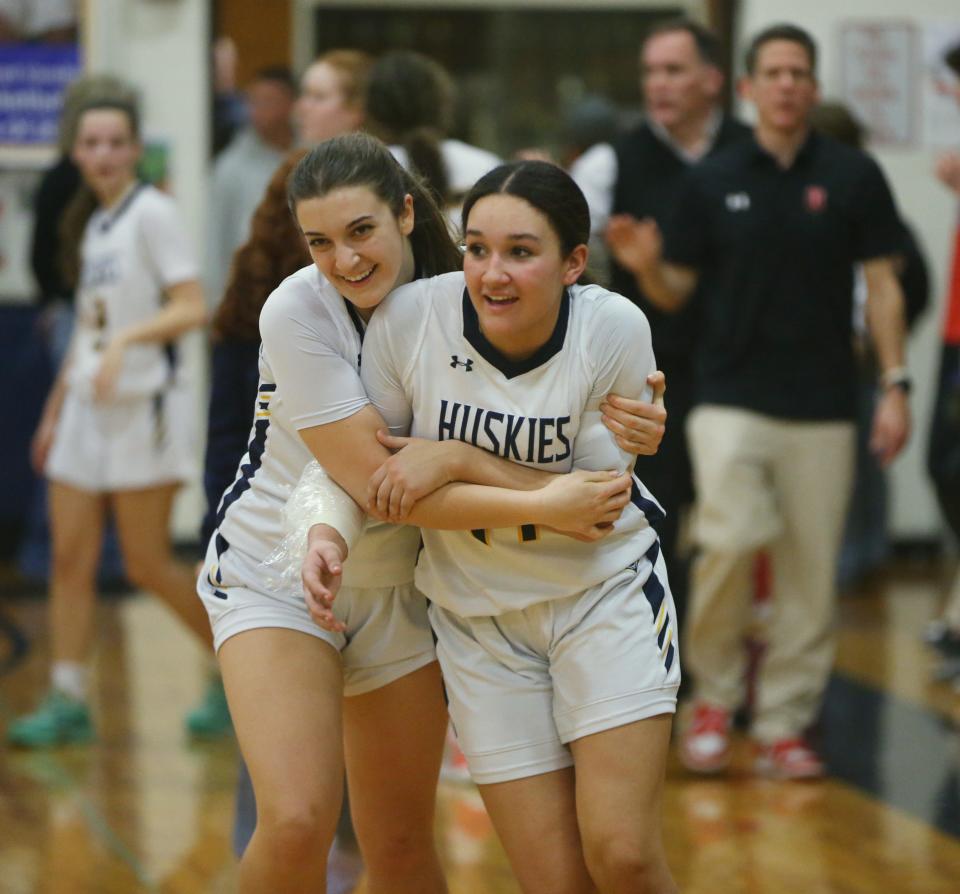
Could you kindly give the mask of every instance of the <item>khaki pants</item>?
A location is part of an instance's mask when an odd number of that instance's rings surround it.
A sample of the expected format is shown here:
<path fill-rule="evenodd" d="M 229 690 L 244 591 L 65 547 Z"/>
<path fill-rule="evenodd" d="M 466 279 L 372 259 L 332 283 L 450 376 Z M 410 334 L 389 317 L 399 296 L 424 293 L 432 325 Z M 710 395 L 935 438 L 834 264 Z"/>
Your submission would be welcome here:
<path fill-rule="evenodd" d="M 832 665 L 835 641 L 834 622 L 836 564 L 852 480 L 854 452 L 854 423 L 787 421 L 736 408 L 704 404 L 692 411 L 687 428 L 697 494 L 694 536 L 700 551 L 693 573 L 683 658 L 693 673 L 696 697 L 732 711 L 743 703 L 746 662 L 744 639 L 753 622 L 753 564 L 757 548 L 769 548 L 773 574 L 771 612 L 765 629 L 766 651 L 758 676 L 751 734 L 764 743 L 801 733 L 814 720 Z"/>
<path fill-rule="evenodd" d="M 943 620 L 954 633 L 960 632 L 960 571 L 958 571 L 953 581 L 950 594 L 948 596 L 942 615 Z"/>

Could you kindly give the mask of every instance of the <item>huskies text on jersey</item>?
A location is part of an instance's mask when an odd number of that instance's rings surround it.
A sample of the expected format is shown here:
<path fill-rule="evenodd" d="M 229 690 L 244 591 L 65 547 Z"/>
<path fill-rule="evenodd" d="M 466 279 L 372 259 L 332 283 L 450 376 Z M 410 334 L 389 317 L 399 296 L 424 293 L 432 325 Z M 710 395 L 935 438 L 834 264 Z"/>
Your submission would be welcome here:
<path fill-rule="evenodd" d="M 499 456 L 519 462 L 544 464 L 565 461 L 571 455 L 571 442 L 564 429 L 571 421 L 570 415 L 553 418 L 545 417 L 530 417 L 496 411 L 442 399 L 440 403 L 439 425 L 437 439 L 442 441 L 456 439 L 485 449 Z"/>

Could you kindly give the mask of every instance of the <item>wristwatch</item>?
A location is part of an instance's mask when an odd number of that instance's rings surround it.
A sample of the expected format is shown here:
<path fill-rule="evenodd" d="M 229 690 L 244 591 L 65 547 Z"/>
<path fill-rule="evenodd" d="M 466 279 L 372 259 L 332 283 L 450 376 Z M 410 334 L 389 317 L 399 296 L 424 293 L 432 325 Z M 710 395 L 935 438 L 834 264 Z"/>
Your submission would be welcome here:
<path fill-rule="evenodd" d="M 880 386 L 884 391 L 896 388 L 900 389 L 905 395 L 909 395 L 913 386 L 913 380 L 909 371 L 905 366 L 891 368 L 883 372 L 880 378 Z"/>

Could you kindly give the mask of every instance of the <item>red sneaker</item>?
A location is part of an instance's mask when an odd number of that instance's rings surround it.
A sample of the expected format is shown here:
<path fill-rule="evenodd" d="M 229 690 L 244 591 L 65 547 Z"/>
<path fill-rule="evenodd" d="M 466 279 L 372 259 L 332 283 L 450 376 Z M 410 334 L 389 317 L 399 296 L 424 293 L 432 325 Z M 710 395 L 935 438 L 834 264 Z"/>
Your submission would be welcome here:
<path fill-rule="evenodd" d="M 444 755 L 439 778 L 446 782 L 457 783 L 471 783 L 471 777 L 466 759 L 460 748 L 452 727 L 448 724 Z"/>
<path fill-rule="evenodd" d="M 686 768 L 697 773 L 716 773 L 724 769 L 729 765 L 731 754 L 729 733 L 730 725 L 730 715 L 728 711 L 705 702 L 696 702 L 688 726 L 681 739 L 680 756 L 681 761 Z"/>
<path fill-rule="evenodd" d="M 824 776 L 825 768 L 822 761 L 815 751 L 800 737 L 781 739 L 766 745 L 758 744 L 754 767 L 757 773 L 768 777 L 785 780 L 815 779 Z"/>

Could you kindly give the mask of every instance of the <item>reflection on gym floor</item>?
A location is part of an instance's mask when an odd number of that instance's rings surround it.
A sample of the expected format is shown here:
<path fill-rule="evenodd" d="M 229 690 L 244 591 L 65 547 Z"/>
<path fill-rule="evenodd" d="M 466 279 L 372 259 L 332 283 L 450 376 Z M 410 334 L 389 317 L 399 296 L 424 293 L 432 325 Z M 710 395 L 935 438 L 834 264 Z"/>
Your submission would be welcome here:
<path fill-rule="evenodd" d="M 934 615 L 941 587 L 937 570 L 909 566 L 841 601 L 841 647 L 819 732 L 831 776 L 819 783 L 778 783 L 751 775 L 749 744 L 738 739 L 732 770 L 723 778 L 693 778 L 674 762 L 669 766 L 665 829 L 670 862 L 681 889 L 688 894 L 818 892 L 954 894 L 960 874 L 960 697 L 949 681 L 934 682 L 935 657 L 919 638 L 926 621 Z M 182 730 L 182 714 L 199 696 L 206 680 L 204 657 L 154 600 L 135 594 L 101 605 L 102 646 L 96 662 L 95 688 L 99 738 L 96 746 L 37 753 L 3 752 L 0 763 L 0 888 L 5 894 L 154 891 L 215 894 L 236 889 L 236 871 L 230 845 L 237 749 L 233 741 L 188 745 Z M 452 769 L 441 784 L 438 834 L 453 894 L 517 894 L 518 890 L 475 788 Z M 5 613 L 19 620 L 34 648 L 19 660 L 5 640 L 0 660 L 13 659 L 14 666 L 0 677 L 0 710 L 3 722 L 29 705 L 45 684 L 42 600 L 6 598 Z M 337 863 L 348 875 L 353 864 L 348 853 Z"/>

